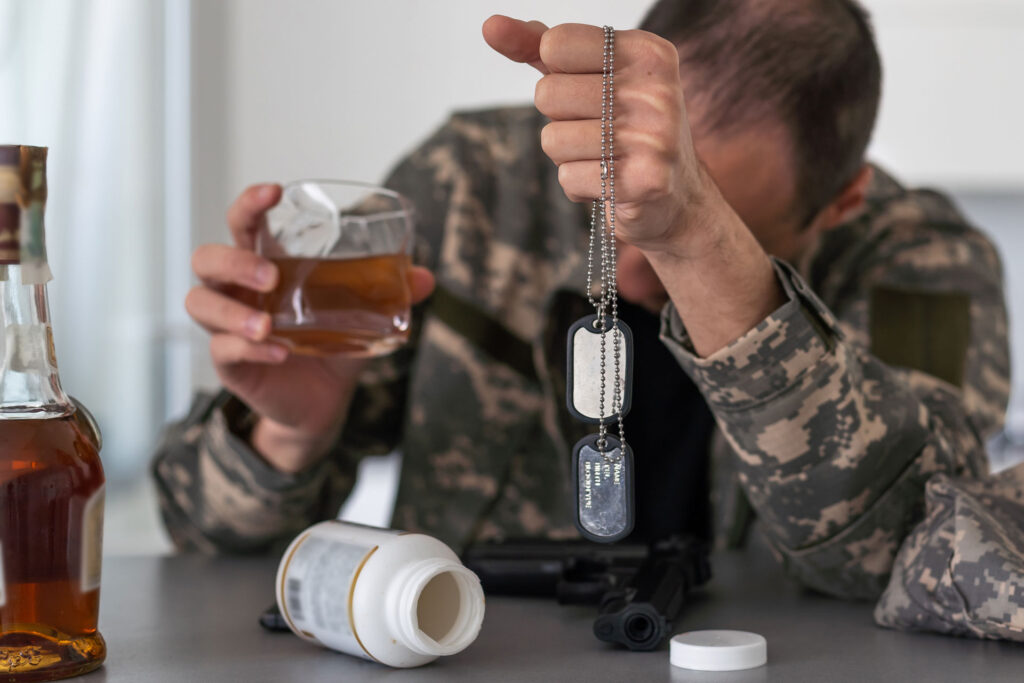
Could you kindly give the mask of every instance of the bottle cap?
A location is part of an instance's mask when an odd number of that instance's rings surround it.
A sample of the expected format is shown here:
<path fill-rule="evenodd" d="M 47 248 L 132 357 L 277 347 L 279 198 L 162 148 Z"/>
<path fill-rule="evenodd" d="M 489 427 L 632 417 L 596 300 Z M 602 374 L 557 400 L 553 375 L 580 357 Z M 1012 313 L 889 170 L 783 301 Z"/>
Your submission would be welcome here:
<path fill-rule="evenodd" d="M 670 661 L 673 666 L 692 670 L 711 671 L 729 671 L 749 669 L 764 665 L 767 660 L 767 643 L 763 636 L 750 632 L 727 630 L 706 630 L 682 633 L 672 638 L 670 644 Z"/>

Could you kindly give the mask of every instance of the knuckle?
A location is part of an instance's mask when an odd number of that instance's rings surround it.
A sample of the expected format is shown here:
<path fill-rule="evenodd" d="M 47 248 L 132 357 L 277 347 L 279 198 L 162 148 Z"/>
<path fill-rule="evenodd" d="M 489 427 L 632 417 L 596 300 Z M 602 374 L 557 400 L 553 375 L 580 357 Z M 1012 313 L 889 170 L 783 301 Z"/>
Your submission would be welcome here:
<path fill-rule="evenodd" d="M 660 72 L 671 67 L 677 71 L 679 56 L 675 45 L 669 41 L 653 34 L 642 34 L 642 38 L 633 46 L 633 58 L 638 67 L 651 72 Z"/>
<path fill-rule="evenodd" d="M 205 293 L 205 288 L 201 286 L 196 286 L 189 290 L 184 301 L 186 311 L 193 317 L 196 317 L 196 313 L 201 307 L 201 301 Z"/>
<path fill-rule="evenodd" d="M 235 282 L 241 282 L 247 280 L 256 266 L 255 262 L 255 255 L 247 250 L 235 248 L 229 248 L 224 254 L 224 268 Z"/>
<path fill-rule="evenodd" d="M 586 199 L 581 192 L 579 175 L 578 170 L 578 164 L 562 163 L 558 168 L 558 180 L 566 197 L 572 202 L 579 203 L 586 201 Z"/>
<path fill-rule="evenodd" d="M 259 183 L 249 185 L 239 196 L 236 201 L 239 206 L 251 210 L 259 208 L 260 203 L 260 193 L 265 184 Z"/>
<path fill-rule="evenodd" d="M 549 157 L 553 157 L 553 153 L 556 148 L 558 133 L 554 121 L 544 126 L 541 131 L 541 148 Z"/>
<path fill-rule="evenodd" d="M 651 85 L 647 92 L 647 96 L 653 109 L 664 117 L 677 114 L 675 110 L 678 106 L 679 100 L 678 91 L 669 84 L 663 82 L 659 82 Z"/>
<path fill-rule="evenodd" d="M 569 164 L 562 164 L 558 166 L 557 175 L 558 181 L 565 191 L 569 193 L 569 188 L 571 187 L 574 174 L 573 170 Z"/>
<path fill-rule="evenodd" d="M 216 320 L 225 327 L 232 327 L 241 326 L 244 317 L 240 311 L 241 305 L 226 297 L 218 297 L 212 312 Z"/>
<path fill-rule="evenodd" d="M 663 163 L 676 158 L 676 151 L 677 145 L 675 132 L 667 125 L 657 126 L 648 134 L 644 138 L 644 142 L 652 157 Z"/>
<path fill-rule="evenodd" d="M 248 189 L 241 194 L 229 205 L 225 215 L 227 223 L 230 227 L 234 227 L 242 218 L 241 214 L 244 209 L 244 201 L 249 191 Z"/>
<path fill-rule="evenodd" d="M 664 197 L 671 192 L 672 176 L 670 169 L 657 155 L 651 155 L 644 167 L 641 177 L 641 184 L 640 189 L 644 197 L 648 199 L 656 199 Z"/>
<path fill-rule="evenodd" d="M 543 113 L 547 111 L 551 103 L 554 86 L 552 75 L 546 75 L 537 81 L 535 88 L 534 99 L 535 106 Z"/>
<path fill-rule="evenodd" d="M 564 25 L 558 25 L 549 29 L 542 34 L 539 45 L 538 52 L 540 58 L 542 62 L 547 63 L 554 57 L 560 37 L 564 34 L 565 30 Z"/>
<path fill-rule="evenodd" d="M 662 63 L 667 66 L 669 65 L 677 67 L 679 60 L 679 53 L 677 47 L 670 41 L 659 36 L 654 36 L 652 40 L 652 50 L 659 58 Z"/>
<path fill-rule="evenodd" d="M 198 274 L 205 261 L 209 251 L 209 245 L 204 244 L 197 247 L 192 253 L 190 263 L 192 269 L 194 273 Z"/>
<path fill-rule="evenodd" d="M 209 347 L 211 357 L 215 362 L 222 363 L 230 362 L 232 354 L 231 354 L 233 345 L 230 336 L 219 334 L 211 336 Z"/>

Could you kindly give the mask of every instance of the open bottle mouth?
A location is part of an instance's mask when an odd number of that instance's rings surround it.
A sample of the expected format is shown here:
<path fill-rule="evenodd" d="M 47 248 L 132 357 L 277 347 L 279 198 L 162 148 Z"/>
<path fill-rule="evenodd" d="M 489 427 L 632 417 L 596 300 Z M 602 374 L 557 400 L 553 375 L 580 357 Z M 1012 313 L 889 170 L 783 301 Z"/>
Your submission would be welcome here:
<path fill-rule="evenodd" d="M 461 565 L 447 560 L 424 560 L 410 569 L 411 577 L 400 598 L 398 621 L 403 641 L 407 647 L 423 655 L 441 656 L 454 654 L 464 649 L 475 640 L 482 624 L 484 613 L 484 596 L 477 576 Z"/>

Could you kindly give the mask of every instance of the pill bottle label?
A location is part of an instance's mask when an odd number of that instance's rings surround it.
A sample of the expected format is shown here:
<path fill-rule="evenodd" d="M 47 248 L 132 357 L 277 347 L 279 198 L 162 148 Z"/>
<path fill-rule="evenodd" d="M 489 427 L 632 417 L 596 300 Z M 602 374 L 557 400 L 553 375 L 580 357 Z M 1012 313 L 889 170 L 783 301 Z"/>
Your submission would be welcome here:
<path fill-rule="evenodd" d="M 352 594 L 355 583 L 366 561 L 377 549 L 377 544 L 340 541 L 309 533 L 294 546 L 281 578 L 280 594 L 284 597 L 283 611 L 293 630 L 308 640 L 355 655 L 372 659 L 360 641 L 352 619 Z M 381 530 L 372 530 L 379 535 Z"/>

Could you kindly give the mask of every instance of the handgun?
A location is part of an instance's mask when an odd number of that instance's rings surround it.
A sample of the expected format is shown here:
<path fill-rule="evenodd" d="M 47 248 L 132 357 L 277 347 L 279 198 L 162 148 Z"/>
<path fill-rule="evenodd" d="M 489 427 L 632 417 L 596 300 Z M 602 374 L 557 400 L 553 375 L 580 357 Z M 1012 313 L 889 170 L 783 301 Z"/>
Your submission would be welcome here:
<path fill-rule="evenodd" d="M 672 537 L 649 545 L 627 543 L 605 546 L 585 541 L 509 540 L 472 545 L 464 554 L 463 563 L 479 576 L 485 592 L 489 594 L 556 597 L 560 604 L 598 604 L 598 614 L 593 625 L 595 636 L 602 641 L 620 644 L 637 651 L 655 650 L 669 636 L 690 592 L 711 578 L 708 544 L 690 537 Z"/>

